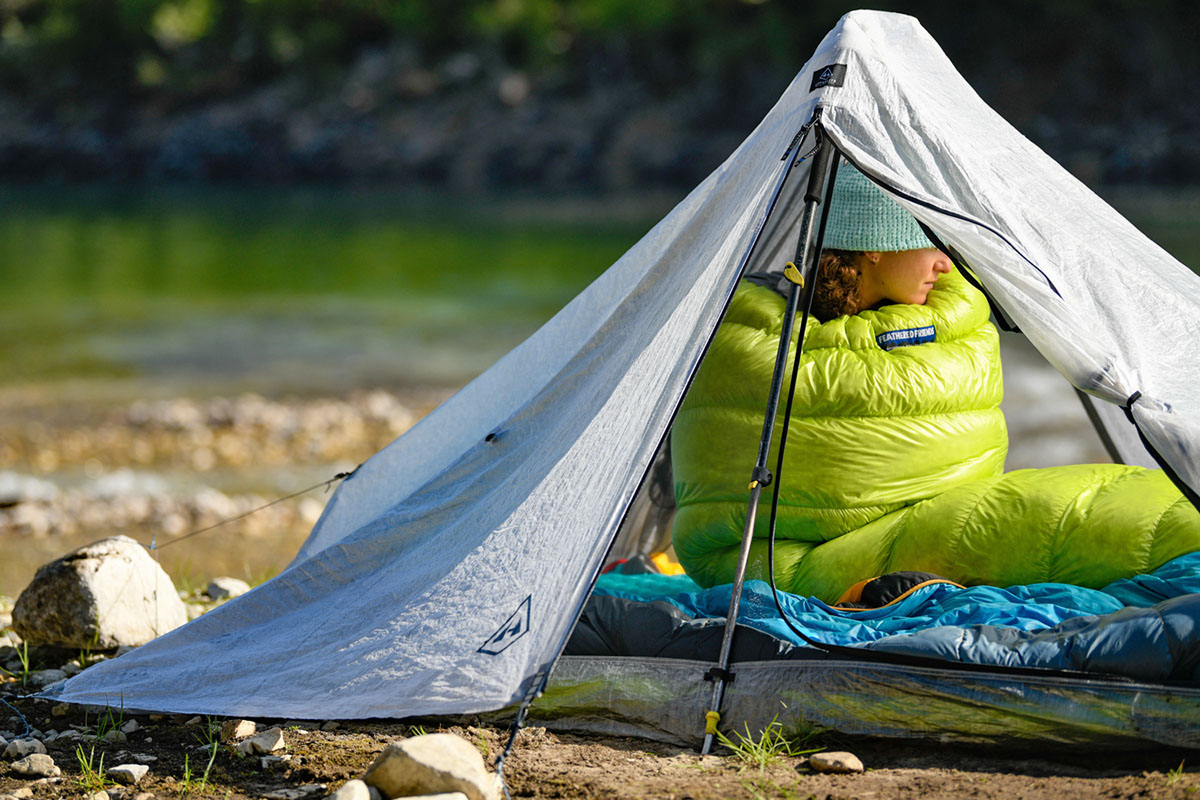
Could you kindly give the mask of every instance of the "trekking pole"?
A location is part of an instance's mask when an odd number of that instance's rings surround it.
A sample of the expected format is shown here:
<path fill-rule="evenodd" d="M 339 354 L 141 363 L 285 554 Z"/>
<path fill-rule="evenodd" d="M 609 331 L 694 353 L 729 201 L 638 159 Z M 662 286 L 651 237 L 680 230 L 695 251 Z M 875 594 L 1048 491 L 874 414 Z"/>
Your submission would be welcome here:
<path fill-rule="evenodd" d="M 832 144 L 823 134 L 819 126 L 815 126 L 818 143 L 810 170 L 801 215 L 797 259 L 784 271 L 791 284 L 786 305 L 757 458 L 749 484 L 750 496 L 731 596 L 717 667 L 709 670 L 704 677 L 714 683 L 709 709 L 706 713 L 706 731 L 700 755 L 709 754 L 716 734 L 726 683 L 732 682 L 734 675 L 728 669 L 733 636 L 736 627 L 745 575 L 756 521 L 758 502 L 763 489 L 771 483 L 773 477 L 767 466 L 775 421 L 786 367 L 792 329 L 804 280 L 801 270 L 814 259 L 811 235 L 817 208 L 821 201 L 835 150 Z"/>

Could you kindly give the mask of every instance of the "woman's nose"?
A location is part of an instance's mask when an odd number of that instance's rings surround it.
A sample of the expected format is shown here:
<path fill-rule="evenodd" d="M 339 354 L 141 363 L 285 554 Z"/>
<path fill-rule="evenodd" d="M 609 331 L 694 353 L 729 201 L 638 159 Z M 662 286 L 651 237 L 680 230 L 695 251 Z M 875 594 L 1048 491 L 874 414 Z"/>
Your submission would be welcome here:
<path fill-rule="evenodd" d="M 949 258 L 948 258 L 943 255 L 937 259 L 934 264 L 934 268 L 936 272 L 944 274 L 950 272 L 952 268 L 952 264 Z"/>

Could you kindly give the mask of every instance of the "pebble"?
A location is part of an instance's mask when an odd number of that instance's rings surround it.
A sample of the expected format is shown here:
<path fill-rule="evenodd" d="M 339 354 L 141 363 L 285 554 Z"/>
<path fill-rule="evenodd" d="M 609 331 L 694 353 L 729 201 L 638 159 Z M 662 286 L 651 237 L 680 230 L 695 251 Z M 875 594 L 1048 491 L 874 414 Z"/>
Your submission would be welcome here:
<path fill-rule="evenodd" d="M 242 719 L 227 719 L 222 724 L 220 730 L 219 739 L 221 743 L 228 744 L 255 735 L 257 728 L 256 723 L 250 720 Z"/>
<path fill-rule="evenodd" d="M 34 753 L 12 763 L 11 768 L 16 773 L 24 776 L 37 778 L 61 776 L 61 769 L 56 765 L 51 757 L 44 753 Z"/>
<path fill-rule="evenodd" d="M 110 800 L 107 790 L 100 790 L 86 796 L 86 800 Z"/>
<path fill-rule="evenodd" d="M 273 727 L 237 744 L 237 750 L 245 755 L 262 754 L 268 754 L 284 748 L 285 744 L 282 729 L 278 727 Z"/>
<path fill-rule="evenodd" d="M 47 752 L 43 743 L 35 739 L 17 739 L 8 743 L 3 754 L 6 758 L 15 759 L 23 758 L 33 754 L 44 754 Z"/>
<path fill-rule="evenodd" d="M 183 724 L 188 725 L 199 725 L 203 721 L 201 716 L 196 715 L 190 718 Z"/>
<path fill-rule="evenodd" d="M 809 766 L 817 772 L 836 773 L 860 773 L 864 771 L 864 766 L 859 758 L 851 753 L 843 751 L 832 751 L 812 755 L 809 759 Z"/>
<path fill-rule="evenodd" d="M 364 782 L 377 787 L 386 796 L 392 798 L 424 793 L 462 792 L 471 800 L 494 800 L 498 795 L 496 776 L 488 772 L 479 751 L 470 743 L 457 735 L 440 733 L 417 736 L 390 744 L 372 763 L 364 776 Z"/>
<path fill-rule="evenodd" d="M 141 792 L 134 796 L 133 800 L 155 800 L 155 794 L 148 792 Z"/>
<path fill-rule="evenodd" d="M 34 671 L 29 674 L 29 683 L 36 687 L 44 687 L 56 682 L 64 680 L 68 677 L 67 673 L 60 669 L 47 669 L 43 670 Z"/>
<path fill-rule="evenodd" d="M 58 703 L 51 709 L 51 715 L 54 717 L 59 717 L 66 716 L 70 711 L 70 705 L 66 703 Z"/>
<path fill-rule="evenodd" d="M 260 768 L 265 769 L 269 769 L 280 763 L 285 763 L 292 760 L 292 757 L 289 753 L 284 755 L 270 755 L 260 757 Z"/>
<path fill-rule="evenodd" d="M 213 578 L 207 587 L 206 593 L 212 600 L 222 600 L 237 597 L 248 592 L 251 588 L 247 582 L 237 578 L 226 576 Z"/>
<path fill-rule="evenodd" d="M 127 741 L 127 735 L 120 730 L 110 730 L 103 736 L 103 740 L 109 742 L 123 742 Z"/>
<path fill-rule="evenodd" d="M 139 763 L 148 764 L 157 761 L 159 757 L 149 754 L 133 754 L 131 758 Z"/>
<path fill-rule="evenodd" d="M 148 773 L 149 769 L 146 765 L 140 764 L 122 764 L 108 769 L 107 774 L 116 782 L 126 785 L 135 785 Z"/>
<path fill-rule="evenodd" d="M 331 800 L 370 800 L 370 794 L 369 787 L 362 780 L 354 779 L 347 782 L 336 791 L 329 796 Z"/>
<path fill-rule="evenodd" d="M 121 731 L 127 734 L 132 733 L 139 730 L 141 727 L 139 723 L 136 719 L 132 719 L 121 726 Z"/>
<path fill-rule="evenodd" d="M 323 723 L 320 727 L 320 731 L 334 731 L 340 729 L 340 722 L 330 720 Z"/>
<path fill-rule="evenodd" d="M 306 798 L 324 792 L 327 787 L 323 784 L 307 784 L 292 788 L 283 788 L 265 793 L 261 796 L 269 800 L 300 800 L 300 798 Z"/>

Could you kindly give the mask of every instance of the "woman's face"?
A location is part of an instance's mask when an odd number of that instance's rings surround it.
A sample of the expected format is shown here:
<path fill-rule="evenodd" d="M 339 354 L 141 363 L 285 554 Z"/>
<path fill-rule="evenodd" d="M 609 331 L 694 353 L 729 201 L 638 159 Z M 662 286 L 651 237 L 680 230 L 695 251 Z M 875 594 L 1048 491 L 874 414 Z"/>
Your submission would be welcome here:
<path fill-rule="evenodd" d="M 868 252 L 861 254 L 859 266 L 861 275 L 860 296 L 863 307 L 870 308 L 884 301 L 896 303 L 924 304 L 930 291 L 941 274 L 948 273 L 952 268 L 952 261 L 936 247 L 895 252 Z"/>

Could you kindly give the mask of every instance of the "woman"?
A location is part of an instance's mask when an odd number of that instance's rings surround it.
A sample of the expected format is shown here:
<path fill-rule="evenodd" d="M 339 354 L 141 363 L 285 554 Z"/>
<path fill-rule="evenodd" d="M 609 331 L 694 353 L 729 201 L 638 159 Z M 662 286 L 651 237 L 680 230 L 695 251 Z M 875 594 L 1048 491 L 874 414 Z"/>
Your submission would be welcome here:
<path fill-rule="evenodd" d="M 1200 549 L 1200 515 L 1161 472 L 1120 465 L 1087 465 L 1002 473 L 1008 438 L 999 405 L 1002 391 L 998 341 L 986 301 L 930 243 L 915 220 L 851 166 L 839 171 L 828 222 L 813 312 L 806 331 L 780 487 L 775 576 L 780 588 L 834 602 L 849 587 L 873 576 L 904 570 L 930 572 L 963 584 L 1008 585 L 1052 581 L 1098 587 L 1122 577 L 1150 571 L 1174 557 Z M 676 489 L 675 550 L 690 576 L 704 586 L 732 581 L 746 512 L 748 475 L 754 463 L 784 307 L 773 280 L 750 276 L 739 288 L 676 421 L 671 440 Z M 768 508 L 760 508 L 747 577 L 765 579 Z M 777 447 L 784 420 L 779 419 L 773 440 Z"/>

